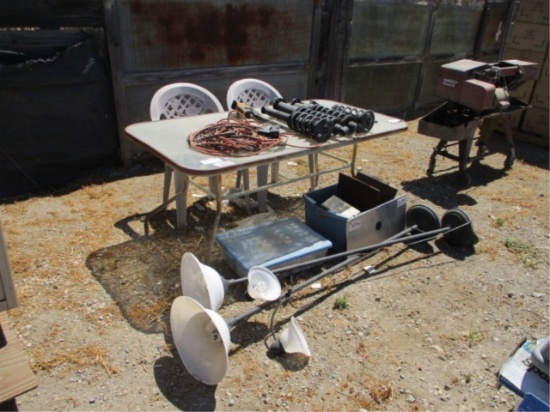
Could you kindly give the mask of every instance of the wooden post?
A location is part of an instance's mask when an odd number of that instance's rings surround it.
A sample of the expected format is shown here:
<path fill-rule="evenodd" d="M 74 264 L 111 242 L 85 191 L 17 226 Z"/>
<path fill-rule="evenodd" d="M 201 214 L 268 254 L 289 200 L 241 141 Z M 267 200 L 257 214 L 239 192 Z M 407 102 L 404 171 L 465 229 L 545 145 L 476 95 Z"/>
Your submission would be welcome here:
<path fill-rule="evenodd" d="M 351 25 L 353 10 L 354 0 L 342 0 L 340 1 L 327 1 L 325 16 L 328 20 L 328 29 L 322 35 L 327 45 L 326 49 L 321 51 L 318 56 L 319 60 L 318 66 L 324 69 L 318 80 L 315 91 L 316 95 L 329 99 L 337 101 L 345 101 L 345 92 L 347 68 L 349 64 L 348 59 L 349 46 L 351 37 Z"/>
<path fill-rule="evenodd" d="M 17 307 L 18 303 L 16 295 L 15 287 L 13 282 L 11 269 L 8 258 L 6 246 L 1 225 L 0 226 L 0 312 Z"/>
<path fill-rule="evenodd" d="M 120 158 L 126 166 L 131 166 L 133 154 L 132 145 L 128 138 L 126 138 L 124 130 L 128 123 L 128 109 L 124 83 L 124 71 L 122 54 L 117 21 L 117 2 L 114 0 L 104 0 L 104 7 L 105 30 L 108 48 L 112 79 L 115 109 L 116 110 L 117 126 L 120 146 Z"/>

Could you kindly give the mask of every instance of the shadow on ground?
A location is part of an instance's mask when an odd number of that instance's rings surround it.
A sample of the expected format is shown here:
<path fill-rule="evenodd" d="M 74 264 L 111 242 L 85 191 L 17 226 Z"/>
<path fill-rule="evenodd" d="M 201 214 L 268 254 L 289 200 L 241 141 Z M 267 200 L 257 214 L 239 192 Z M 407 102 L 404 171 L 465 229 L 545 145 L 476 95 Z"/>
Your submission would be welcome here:
<path fill-rule="evenodd" d="M 497 136 L 489 144 L 490 156 L 500 156 L 503 163 L 501 168 L 495 168 L 485 163 L 483 158 L 480 162 L 469 163 L 466 170 L 471 180 L 469 185 L 465 185 L 463 176 L 458 169 L 458 162 L 452 167 L 444 169 L 438 167 L 438 162 L 442 157 L 436 156 L 436 165 L 433 175 L 402 182 L 403 191 L 410 192 L 419 197 L 427 200 L 443 208 L 448 209 L 464 206 L 472 206 L 478 203 L 473 195 L 475 191 L 468 191 L 468 193 L 459 193 L 467 189 L 486 186 L 507 177 L 509 173 L 504 166 L 506 147 L 502 137 Z M 519 141 L 516 145 L 516 162 L 523 162 L 544 169 L 549 169 L 549 150 Z M 428 158 L 426 158 L 426 170 L 428 167 Z M 472 153 L 476 150 L 474 146 Z"/>
<path fill-rule="evenodd" d="M 184 230 L 174 230 L 175 210 L 163 211 L 151 220 L 152 234 L 147 237 L 129 229 L 129 218 L 117 223 L 117 227 L 129 235 L 129 241 L 98 250 L 88 256 L 86 264 L 92 274 L 112 298 L 129 324 L 137 330 L 146 333 L 163 333 L 168 351 L 155 361 L 154 372 L 156 383 L 163 396 L 178 409 L 208 411 L 219 409 L 216 399 L 217 387 L 203 384 L 190 374 L 180 358 L 174 343 L 169 323 L 170 311 L 173 300 L 181 295 L 180 264 L 183 253 L 190 251 L 199 255 L 209 236 L 208 232 L 197 230 L 198 223 L 206 227 L 214 218 L 214 211 L 204 210 L 195 204 L 188 209 L 189 227 Z M 466 249 L 452 248 L 439 238 L 432 242 L 405 246 L 378 263 L 380 268 L 374 276 L 360 270 L 352 279 L 341 281 L 321 290 L 305 290 L 299 297 L 289 296 L 289 302 L 274 302 L 263 305 L 261 310 L 272 310 L 272 324 L 251 321 L 247 318 L 234 324 L 231 330 L 232 348 L 228 354 L 229 358 L 252 344 L 264 341 L 269 357 L 268 345 L 286 327 L 292 315 L 276 316 L 275 309 L 279 303 L 292 305 L 296 316 L 312 308 L 352 283 L 380 276 L 391 276 L 393 271 L 419 260 L 424 260 L 442 253 L 452 257 L 449 263 L 466 258 L 472 252 Z M 326 263 L 321 267 L 308 268 L 300 275 L 282 275 L 282 286 L 284 291 L 318 274 L 342 260 L 336 260 Z M 253 310 L 258 304 L 250 301 L 246 295 L 246 282 L 230 286 L 226 293 L 224 306 L 245 301 L 249 301 L 246 311 Z M 303 355 L 271 355 L 285 370 L 298 370 L 307 366 L 309 359 Z M 234 277 L 233 273 L 218 253 L 210 263 L 224 278 Z M 393 260 L 411 249 L 415 252 L 410 260 L 392 264 Z M 221 220 L 229 227 L 235 225 L 234 217 L 224 215 Z M 300 206 L 302 200 L 293 198 L 289 200 L 289 209 Z M 274 197 L 274 201 L 283 203 L 285 198 Z"/>
<path fill-rule="evenodd" d="M 67 181 L 52 185 L 48 187 L 42 187 L 34 191 L 7 197 L 0 197 L 0 204 L 9 204 L 31 198 L 61 196 L 77 191 L 86 186 L 93 185 L 99 185 L 133 177 L 146 176 L 164 172 L 164 165 L 159 159 L 147 157 L 138 161 L 130 167 L 119 164 L 114 164 L 95 167 L 77 174 L 72 177 L 68 177 Z"/>

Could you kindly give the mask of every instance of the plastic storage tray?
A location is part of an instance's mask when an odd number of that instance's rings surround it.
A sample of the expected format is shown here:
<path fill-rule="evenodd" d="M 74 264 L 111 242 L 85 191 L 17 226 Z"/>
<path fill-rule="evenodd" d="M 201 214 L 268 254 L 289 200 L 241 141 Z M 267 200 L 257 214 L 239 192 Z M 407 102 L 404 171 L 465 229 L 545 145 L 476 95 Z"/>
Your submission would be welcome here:
<path fill-rule="evenodd" d="M 216 240 L 223 252 L 224 260 L 236 273 L 240 277 L 246 277 L 250 268 L 258 265 L 273 269 L 291 265 L 301 262 L 306 262 L 324 256 L 332 246 L 331 242 L 296 218 L 291 217 L 280 221 L 270 222 L 248 227 L 217 233 Z"/>

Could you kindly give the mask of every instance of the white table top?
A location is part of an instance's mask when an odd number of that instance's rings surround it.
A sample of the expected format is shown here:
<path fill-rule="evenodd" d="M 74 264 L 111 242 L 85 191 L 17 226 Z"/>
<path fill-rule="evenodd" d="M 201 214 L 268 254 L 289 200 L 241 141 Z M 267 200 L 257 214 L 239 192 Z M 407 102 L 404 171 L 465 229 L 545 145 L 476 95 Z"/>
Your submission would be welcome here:
<path fill-rule="evenodd" d="M 190 134 L 208 125 L 216 123 L 218 120 L 227 118 L 229 112 L 221 112 L 188 117 L 184 117 L 166 120 L 141 122 L 132 124 L 126 127 L 125 131 L 129 138 L 171 166 L 176 170 L 191 176 L 202 176 L 217 175 L 236 170 L 278 161 L 289 158 L 307 155 L 381 137 L 407 129 L 407 123 L 400 119 L 375 112 L 375 124 L 368 133 L 358 133 L 347 136 L 333 136 L 324 143 L 320 143 L 311 138 L 299 135 L 289 135 L 287 145 L 262 153 L 244 157 L 218 157 L 202 153 L 190 148 L 187 138 Z M 315 100 L 322 105 L 332 106 L 338 102 L 323 100 Z"/>

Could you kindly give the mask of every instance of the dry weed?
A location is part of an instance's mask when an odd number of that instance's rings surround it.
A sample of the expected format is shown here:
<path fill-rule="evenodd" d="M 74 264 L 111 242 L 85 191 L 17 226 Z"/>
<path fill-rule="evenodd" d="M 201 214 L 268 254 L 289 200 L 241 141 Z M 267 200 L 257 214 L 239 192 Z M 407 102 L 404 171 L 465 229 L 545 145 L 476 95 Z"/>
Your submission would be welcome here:
<path fill-rule="evenodd" d="M 33 350 L 33 355 L 31 358 L 31 366 L 35 371 L 42 370 L 49 372 L 61 366 L 70 366 L 78 368 L 84 367 L 99 366 L 103 367 L 109 376 L 116 374 L 117 370 L 105 360 L 106 354 L 106 350 L 98 346 L 86 346 L 70 351 L 61 351 L 59 350 L 47 351 L 43 348 L 39 350 Z"/>

